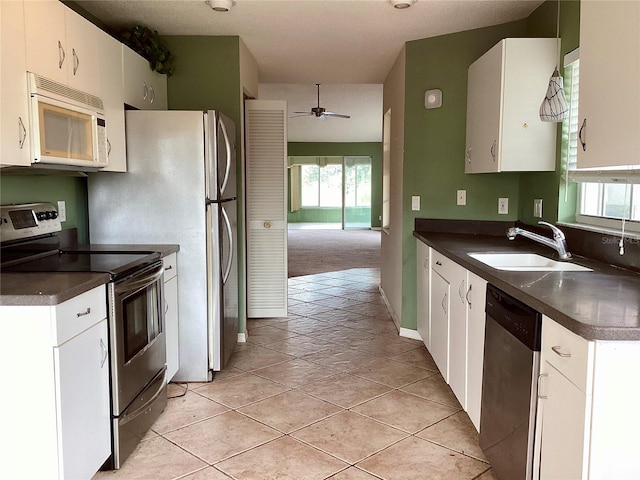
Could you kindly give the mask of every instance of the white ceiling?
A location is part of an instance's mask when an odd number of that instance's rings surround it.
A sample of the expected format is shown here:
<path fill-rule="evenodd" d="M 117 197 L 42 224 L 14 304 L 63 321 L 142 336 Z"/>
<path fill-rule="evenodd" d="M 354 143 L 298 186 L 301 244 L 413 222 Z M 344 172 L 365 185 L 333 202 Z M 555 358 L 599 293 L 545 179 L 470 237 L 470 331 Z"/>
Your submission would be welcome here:
<path fill-rule="evenodd" d="M 328 140 L 338 135 L 338 129 L 354 132 L 352 138 L 370 138 L 373 134 L 372 128 L 364 125 L 377 114 L 375 131 L 380 142 L 381 105 L 381 89 L 376 103 L 366 104 L 374 89 L 371 84 L 382 84 L 405 42 L 418 39 L 503 23 L 527 17 L 544 0 L 420 0 L 408 9 L 400 10 L 393 8 L 387 0 L 236 0 L 236 4 L 228 13 L 215 12 L 201 0 L 77 0 L 77 4 L 98 18 L 115 31 L 124 26 L 140 24 L 156 30 L 162 35 L 239 35 L 257 60 L 260 84 L 284 84 L 279 87 L 266 85 L 260 87 L 260 98 L 270 98 L 278 92 L 292 97 L 280 97 L 295 106 L 295 110 L 307 110 L 316 105 L 315 84 L 322 83 L 321 105 L 334 112 L 350 114 L 353 118 L 348 120 L 330 119 L 321 127 L 311 118 L 290 119 L 291 141 L 362 141 L 358 140 Z M 317 136 L 320 128 L 332 133 L 323 140 L 308 140 Z M 308 134 L 297 133 L 299 124 L 311 127 Z M 356 128 L 357 117 L 365 122 Z M 368 136 L 363 132 L 369 127 Z"/>

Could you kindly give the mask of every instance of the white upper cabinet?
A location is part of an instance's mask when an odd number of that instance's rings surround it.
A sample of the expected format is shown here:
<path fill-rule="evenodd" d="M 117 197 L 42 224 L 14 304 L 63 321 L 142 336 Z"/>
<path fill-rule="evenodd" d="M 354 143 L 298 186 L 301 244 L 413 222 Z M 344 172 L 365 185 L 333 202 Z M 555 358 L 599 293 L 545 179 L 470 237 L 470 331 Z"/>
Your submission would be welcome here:
<path fill-rule="evenodd" d="M 1 1 L 0 6 L 0 54 L 2 65 L 0 72 L 0 136 L 0 165 L 30 165 L 28 118 L 28 111 L 25 50 L 23 42 L 16 40 L 24 37 L 24 18 L 23 3 L 14 1 Z"/>
<path fill-rule="evenodd" d="M 555 171 L 557 123 L 542 122 L 539 117 L 539 108 L 547 89 L 549 79 L 555 67 L 557 51 L 557 42 L 555 38 L 509 38 L 501 41 L 471 65 L 468 74 L 465 167 L 465 173 L 479 173 L 517 171 Z"/>
<path fill-rule="evenodd" d="M 85 92 L 100 96 L 98 36 L 100 32 L 98 28 L 56 0 L 24 1 L 25 17 L 25 35 L 27 70 Z"/>
<path fill-rule="evenodd" d="M 578 168 L 627 165 L 640 165 L 640 1 L 582 1 L 580 16 L 580 93 L 579 108 L 580 136 L 578 148 Z"/>
<path fill-rule="evenodd" d="M 167 76 L 151 70 L 150 66 L 148 61 L 128 47 L 123 44 L 124 92 L 124 103 L 141 110 L 167 110 Z"/>
<path fill-rule="evenodd" d="M 107 135 L 108 166 L 101 171 L 125 172 L 127 167 L 126 160 L 126 151 L 125 130 L 123 72 L 122 57 L 122 44 L 104 32 L 99 32 L 100 80 L 101 97 L 103 101 L 107 123 L 106 129 Z"/>

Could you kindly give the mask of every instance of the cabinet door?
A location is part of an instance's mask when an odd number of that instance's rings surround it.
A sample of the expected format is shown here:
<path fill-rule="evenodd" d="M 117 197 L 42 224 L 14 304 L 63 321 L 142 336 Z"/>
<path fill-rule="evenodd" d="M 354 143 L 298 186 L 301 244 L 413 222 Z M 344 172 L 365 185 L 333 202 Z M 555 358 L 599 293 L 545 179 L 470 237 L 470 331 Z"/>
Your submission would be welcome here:
<path fill-rule="evenodd" d="M 58 430 L 58 449 L 61 460 L 60 478 L 91 478 L 111 453 L 109 374 L 107 323 L 106 318 L 53 350 L 56 375 Z"/>
<path fill-rule="evenodd" d="M 482 382 L 484 350 L 486 289 L 487 281 L 468 271 L 467 310 L 467 404 L 466 410 L 472 422 L 478 431 L 480 426 Z"/>
<path fill-rule="evenodd" d="M 430 352 L 445 381 L 449 382 L 449 316 L 450 294 L 450 284 L 438 273 L 432 270 L 431 285 L 431 299 L 430 303 L 431 319 Z"/>
<path fill-rule="evenodd" d="M 419 240 L 416 240 L 417 244 L 417 262 L 416 266 L 417 280 L 417 329 L 427 349 L 430 349 L 430 277 L 431 273 L 429 253 L 430 253 L 430 248 Z"/>
<path fill-rule="evenodd" d="M 15 40 L 24 38 L 24 11 L 23 2 L 15 1 L 1 1 L 0 6 L 0 57 L 2 61 L 2 67 L 0 71 L 0 103 L 2 107 L 0 111 L 0 165 L 21 165 L 25 166 L 30 164 L 28 107 L 26 73 L 26 56 L 23 42 Z"/>
<path fill-rule="evenodd" d="M 588 396 L 565 377 L 550 363 L 545 362 L 542 367 L 543 372 L 548 376 L 543 384 L 542 400 L 543 415 L 541 443 L 540 480 L 572 479 L 576 480 L 589 478 L 585 464 L 588 458 L 585 446 L 586 423 L 590 420 L 587 411 Z"/>
<path fill-rule="evenodd" d="M 503 79 L 503 68 L 504 40 L 495 46 L 469 67 L 468 74 L 467 101 L 465 173 L 499 172 L 499 138 L 501 115 L 501 99 Z"/>
<path fill-rule="evenodd" d="M 126 159 L 125 125 L 122 53 L 122 44 L 105 33 L 99 32 L 100 82 L 100 92 L 104 105 L 107 120 L 108 158 L 108 166 L 101 171 L 107 171 L 126 172 Z"/>
<path fill-rule="evenodd" d="M 585 146 L 578 145 L 578 167 L 582 168 L 631 164 L 640 166 L 640 90 L 638 86 L 640 82 L 640 1 L 612 1 L 602 2 L 582 1 L 580 7 L 580 86 L 579 121 L 582 126 L 581 139 Z"/>
<path fill-rule="evenodd" d="M 178 302 L 178 278 L 175 276 L 168 281 L 164 283 L 165 315 L 166 358 L 167 364 L 167 380 L 170 381 L 179 369 L 179 345 Z"/>
<path fill-rule="evenodd" d="M 467 270 L 457 264 L 453 263 L 449 266 L 448 279 L 450 284 L 451 294 L 449 317 L 449 376 L 448 383 L 462 406 L 466 411 L 467 355 L 467 303 L 466 298 L 467 288 Z"/>
<path fill-rule="evenodd" d="M 94 25 L 69 8 L 65 8 L 65 19 L 67 54 L 67 71 L 68 85 L 77 89 L 101 97 L 100 86 L 100 60 L 99 43 L 102 32 Z"/>
<path fill-rule="evenodd" d="M 167 97 L 166 76 L 150 70 L 149 62 L 135 52 L 127 46 L 123 46 L 123 59 L 124 97 L 125 103 L 138 109 L 151 110 L 149 109 L 162 110 L 167 109 Z"/>
<path fill-rule="evenodd" d="M 25 35 L 27 70 L 64 84 L 67 82 L 67 66 L 72 60 L 72 53 L 66 42 L 65 17 L 66 6 L 55 0 L 24 1 L 25 15 Z"/>

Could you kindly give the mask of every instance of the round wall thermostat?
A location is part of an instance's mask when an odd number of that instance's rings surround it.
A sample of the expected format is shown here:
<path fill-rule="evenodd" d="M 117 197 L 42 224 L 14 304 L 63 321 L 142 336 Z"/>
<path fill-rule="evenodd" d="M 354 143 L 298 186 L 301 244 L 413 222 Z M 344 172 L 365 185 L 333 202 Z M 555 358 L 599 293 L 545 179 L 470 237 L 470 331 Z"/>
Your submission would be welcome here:
<path fill-rule="evenodd" d="M 433 89 L 425 92 L 425 108 L 428 109 L 439 108 L 442 104 L 442 91 L 439 89 Z"/>

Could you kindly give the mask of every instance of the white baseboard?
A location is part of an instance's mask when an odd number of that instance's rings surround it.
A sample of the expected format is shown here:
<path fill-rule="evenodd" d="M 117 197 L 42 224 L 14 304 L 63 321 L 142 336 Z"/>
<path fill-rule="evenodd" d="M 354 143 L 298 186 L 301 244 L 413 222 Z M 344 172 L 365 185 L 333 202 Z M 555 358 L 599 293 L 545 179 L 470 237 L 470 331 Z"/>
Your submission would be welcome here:
<path fill-rule="evenodd" d="M 237 343 L 246 343 L 248 339 L 248 332 L 243 332 L 245 333 L 238 333 Z"/>
<path fill-rule="evenodd" d="M 385 293 L 380 283 L 379 287 L 379 291 L 385 304 L 387 309 L 389 312 L 398 332 L 400 332 L 401 327 L 400 326 L 400 322 L 398 317 L 391 306 Z"/>
<path fill-rule="evenodd" d="M 400 329 L 399 335 L 403 337 L 414 339 L 416 340 L 423 341 L 422 337 L 421 336 L 417 330 L 410 329 L 402 327 Z"/>

